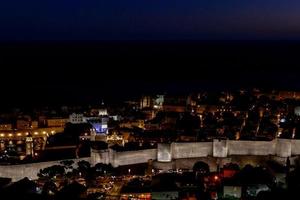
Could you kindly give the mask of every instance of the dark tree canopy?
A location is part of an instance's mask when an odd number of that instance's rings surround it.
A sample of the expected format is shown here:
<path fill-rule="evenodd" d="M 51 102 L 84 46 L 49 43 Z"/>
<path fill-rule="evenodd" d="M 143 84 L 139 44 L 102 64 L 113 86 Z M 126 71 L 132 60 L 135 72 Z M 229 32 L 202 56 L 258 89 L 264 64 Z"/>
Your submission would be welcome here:
<path fill-rule="evenodd" d="M 193 167 L 193 171 L 197 173 L 199 173 L 203 175 L 208 174 L 210 171 L 209 165 L 207 163 L 200 161 L 199 161 L 195 163 Z"/>

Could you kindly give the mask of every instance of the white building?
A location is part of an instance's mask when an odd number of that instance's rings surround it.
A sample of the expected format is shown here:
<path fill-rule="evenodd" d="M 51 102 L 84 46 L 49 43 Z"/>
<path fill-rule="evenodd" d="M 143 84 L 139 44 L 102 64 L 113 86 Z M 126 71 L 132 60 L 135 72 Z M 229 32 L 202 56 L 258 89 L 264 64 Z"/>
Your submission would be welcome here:
<path fill-rule="evenodd" d="M 300 116 L 300 106 L 296 106 L 298 107 L 295 107 L 294 111 L 295 115 Z"/>
<path fill-rule="evenodd" d="M 164 95 L 157 95 L 154 101 L 154 108 L 157 109 L 162 109 L 164 101 Z"/>
<path fill-rule="evenodd" d="M 85 123 L 84 116 L 83 114 L 78 114 L 74 113 L 70 115 L 69 118 L 69 122 L 73 124 L 78 124 Z"/>

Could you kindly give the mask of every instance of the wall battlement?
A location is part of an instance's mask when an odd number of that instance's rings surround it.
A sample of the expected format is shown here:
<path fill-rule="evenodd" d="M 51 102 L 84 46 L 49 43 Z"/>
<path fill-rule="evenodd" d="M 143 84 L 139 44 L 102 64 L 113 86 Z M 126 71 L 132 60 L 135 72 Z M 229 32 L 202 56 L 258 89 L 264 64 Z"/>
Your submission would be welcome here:
<path fill-rule="evenodd" d="M 143 163 L 150 159 L 165 162 L 175 159 L 190 158 L 198 158 L 211 156 L 217 158 L 224 158 L 237 155 L 245 156 L 243 155 L 264 156 L 276 156 L 285 158 L 297 155 L 300 155 L 300 140 L 280 139 L 276 139 L 272 141 L 247 141 L 225 140 L 217 140 L 217 139 L 210 142 L 196 142 L 176 143 L 176 142 L 166 145 L 159 144 L 157 149 L 150 149 L 133 151 L 117 152 L 111 149 L 104 151 L 91 150 L 91 161 L 93 165 L 99 162 L 110 163 L 115 167 L 125 165 Z"/>
<path fill-rule="evenodd" d="M 82 160 L 90 161 L 92 165 L 99 163 L 111 164 L 115 167 L 148 162 L 151 159 L 163 163 L 165 163 L 187 159 L 204 159 L 208 161 L 216 159 L 220 159 L 225 162 L 225 160 L 232 156 L 271 156 L 284 163 L 287 157 L 290 157 L 300 155 L 300 140 L 281 139 L 277 139 L 272 141 L 243 141 L 221 140 L 214 140 L 211 142 L 172 143 L 167 145 L 163 144 L 158 144 L 158 148 L 132 151 L 128 151 L 118 152 L 111 149 L 97 150 L 91 149 L 91 157 L 78 159 L 74 159 L 75 162 Z M 40 169 L 61 163 L 58 161 L 52 161 L 50 162 L 45 162 L 17 165 L 12 165 L 0 166 L 0 177 L 5 177 L 12 178 L 13 182 L 19 180 L 25 177 L 32 179 L 37 179 L 37 174 Z"/>

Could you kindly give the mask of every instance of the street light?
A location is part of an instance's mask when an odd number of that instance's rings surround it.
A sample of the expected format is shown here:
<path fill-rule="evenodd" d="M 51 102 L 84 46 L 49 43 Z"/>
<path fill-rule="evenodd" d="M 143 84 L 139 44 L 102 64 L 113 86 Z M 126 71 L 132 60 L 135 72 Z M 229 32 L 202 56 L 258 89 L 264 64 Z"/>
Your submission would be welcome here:
<path fill-rule="evenodd" d="M 216 175 L 214 177 L 215 182 L 216 181 L 220 178 Z"/>

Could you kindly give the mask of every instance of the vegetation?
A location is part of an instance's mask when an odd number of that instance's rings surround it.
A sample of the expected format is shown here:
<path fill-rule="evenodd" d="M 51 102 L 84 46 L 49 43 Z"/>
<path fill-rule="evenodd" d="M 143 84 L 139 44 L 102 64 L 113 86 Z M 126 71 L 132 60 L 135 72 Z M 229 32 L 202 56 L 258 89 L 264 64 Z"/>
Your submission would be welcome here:
<path fill-rule="evenodd" d="M 85 181 L 85 186 L 93 186 L 97 177 L 111 175 L 115 173 L 115 169 L 113 168 L 111 164 L 107 164 L 99 163 L 92 167 L 90 163 L 84 160 L 80 161 L 75 165 L 73 160 L 65 160 L 60 162 L 60 165 L 54 165 L 40 170 L 38 174 L 39 180 L 40 181 L 44 182 L 42 189 L 42 194 L 49 196 L 57 196 L 57 199 L 62 199 L 66 197 L 70 190 L 74 190 L 75 196 L 73 199 L 77 198 L 81 192 L 77 192 L 85 190 L 85 187 L 79 184 L 75 181 L 81 178 Z M 98 194 L 99 198 L 104 195 L 99 195 Z M 92 199 L 92 196 L 88 197 Z"/>

